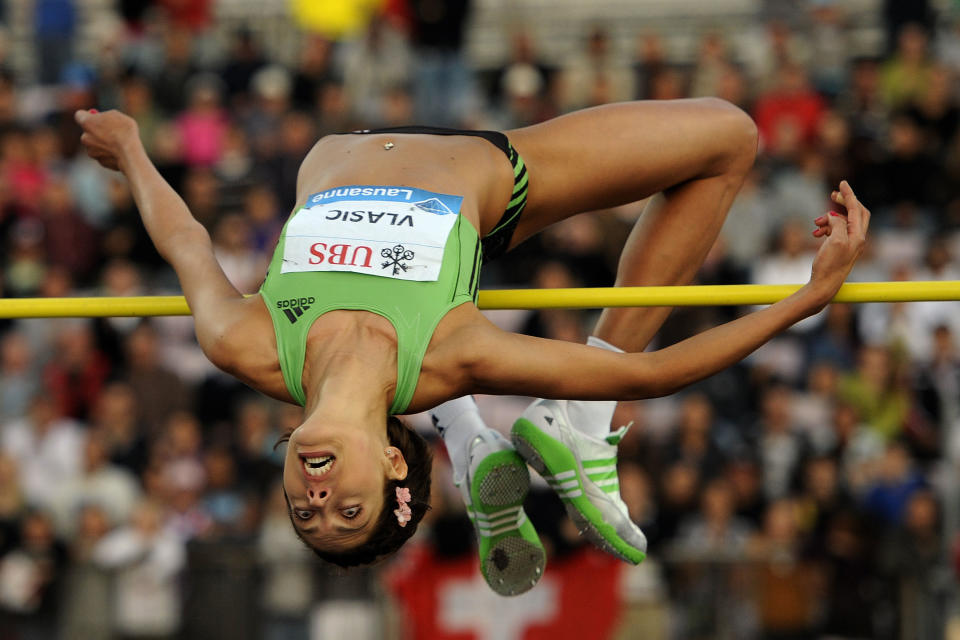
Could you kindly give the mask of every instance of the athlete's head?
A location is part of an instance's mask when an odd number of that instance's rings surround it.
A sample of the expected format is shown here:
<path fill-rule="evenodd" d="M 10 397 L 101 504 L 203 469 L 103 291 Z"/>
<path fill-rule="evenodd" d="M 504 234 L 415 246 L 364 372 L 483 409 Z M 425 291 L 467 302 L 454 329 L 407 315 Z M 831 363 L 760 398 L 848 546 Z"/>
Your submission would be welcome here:
<path fill-rule="evenodd" d="M 416 530 L 429 505 L 432 461 L 428 442 L 391 415 L 383 429 L 366 430 L 347 425 L 305 423 L 289 434 L 284 466 L 283 485 L 292 523 L 299 537 L 323 559 L 343 567 L 367 564 L 398 549 Z M 398 509 L 397 488 L 407 488 L 410 494 L 410 520 L 402 524 L 394 512 Z"/>

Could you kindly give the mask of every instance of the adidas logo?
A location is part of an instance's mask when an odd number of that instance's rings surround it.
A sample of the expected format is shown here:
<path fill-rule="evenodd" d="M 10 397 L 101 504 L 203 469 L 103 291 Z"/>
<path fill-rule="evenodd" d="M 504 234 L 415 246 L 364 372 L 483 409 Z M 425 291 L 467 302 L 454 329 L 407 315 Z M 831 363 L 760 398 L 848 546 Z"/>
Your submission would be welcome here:
<path fill-rule="evenodd" d="M 295 323 L 299 317 L 315 303 L 315 297 L 305 297 L 295 298 L 277 301 L 276 305 L 278 309 L 282 309 L 291 324 Z"/>

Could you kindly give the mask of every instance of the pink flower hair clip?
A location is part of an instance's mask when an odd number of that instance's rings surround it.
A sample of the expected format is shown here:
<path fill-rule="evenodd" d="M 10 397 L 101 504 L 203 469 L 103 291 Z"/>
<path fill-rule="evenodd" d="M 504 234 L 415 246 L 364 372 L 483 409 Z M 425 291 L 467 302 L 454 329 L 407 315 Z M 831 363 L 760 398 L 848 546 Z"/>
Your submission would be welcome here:
<path fill-rule="evenodd" d="M 412 519 L 412 512 L 409 505 L 411 498 L 409 488 L 403 487 L 396 487 L 396 497 L 398 504 L 398 509 L 393 510 L 401 527 L 405 527 L 408 522 Z"/>

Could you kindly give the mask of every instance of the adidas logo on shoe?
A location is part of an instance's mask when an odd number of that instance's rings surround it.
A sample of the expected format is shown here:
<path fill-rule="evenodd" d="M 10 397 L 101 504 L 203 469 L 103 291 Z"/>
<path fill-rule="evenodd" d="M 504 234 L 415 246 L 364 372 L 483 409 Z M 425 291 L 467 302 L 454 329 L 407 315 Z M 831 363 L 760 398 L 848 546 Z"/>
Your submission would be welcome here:
<path fill-rule="evenodd" d="M 289 321 L 294 324 L 315 301 L 315 297 L 305 297 L 295 298 L 277 301 L 276 305 L 278 309 L 282 309 Z"/>

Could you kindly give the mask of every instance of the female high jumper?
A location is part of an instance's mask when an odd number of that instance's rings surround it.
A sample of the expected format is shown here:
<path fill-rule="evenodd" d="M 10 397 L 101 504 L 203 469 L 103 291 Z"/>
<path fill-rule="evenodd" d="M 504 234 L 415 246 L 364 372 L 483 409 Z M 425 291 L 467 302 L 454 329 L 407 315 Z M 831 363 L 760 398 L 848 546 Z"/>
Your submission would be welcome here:
<path fill-rule="evenodd" d="M 643 560 L 647 541 L 628 515 L 617 486 L 616 448 L 624 430 L 609 431 L 616 401 L 664 396 L 733 364 L 790 325 L 821 310 L 837 292 L 863 248 L 870 215 L 845 181 L 831 196 L 840 211 L 816 218 L 814 236 L 823 237 L 808 283 L 783 301 L 658 351 L 643 351 L 667 316 L 669 308 L 620 308 L 604 310 L 586 346 L 502 332 L 475 307 L 480 266 L 550 225 L 575 214 L 651 198 L 620 255 L 616 286 L 679 285 L 690 282 L 713 244 L 738 189 L 754 161 L 758 136 L 753 121 L 737 107 L 715 99 L 614 104 L 585 110 L 506 133 L 411 127 L 330 135 L 318 141 L 300 165 L 295 209 L 286 222 L 259 294 L 245 298 L 229 283 L 213 254 L 210 236 L 147 158 L 133 120 L 118 112 L 77 112 L 83 142 L 93 159 L 126 175 L 147 231 L 159 252 L 174 267 L 194 317 L 199 346 L 215 365 L 268 396 L 304 406 L 304 422 L 289 435 L 282 481 L 296 533 L 324 559 L 345 566 L 371 562 L 397 549 L 412 535 L 428 507 L 431 463 L 426 442 L 392 416 L 432 409 L 478 535 L 482 574 L 501 595 L 521 593 L 537 582 L 546 563 L 543 548 L 522 507 L 529 483 L 527 463 L 546 478 L 581 531 L 597 546 L 633 564 Z M 513 425 L 511 443 L 483 426 L 468 394 L 521 394 L 538 398 Z"/>

